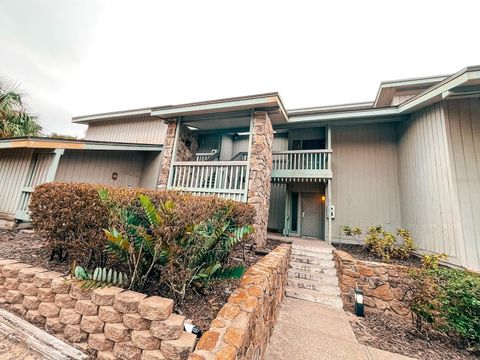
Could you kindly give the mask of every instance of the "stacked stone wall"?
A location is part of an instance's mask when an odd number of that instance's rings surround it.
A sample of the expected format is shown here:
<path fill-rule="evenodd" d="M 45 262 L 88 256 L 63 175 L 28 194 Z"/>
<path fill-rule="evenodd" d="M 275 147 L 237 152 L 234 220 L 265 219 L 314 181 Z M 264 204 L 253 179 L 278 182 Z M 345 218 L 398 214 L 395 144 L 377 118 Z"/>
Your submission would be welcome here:
<path fill-rule="evenodd" d="M 151 296 L 115 287 L 108 287 L 87 291 L 82 290 L 78 281 L 67 280 L 59 273 L 7 259 L 0 259 L 0 302 L 8 304 L 10 309 L 25 317 L 27 321 L 44 328 L 49 332 L 85 350 L 94 353 L 97 359 L 110 359 L 175 360 L 186 359 L 193 350 L 196 342 L 196 336 L 184 331 L 184 317 L 173 313 L 173 300 L 156 296 Z"/>
<path fill-rule="evenodd" d="M 263 359 L 267 345 L 279 312 L 281 302 L 284 296 L 284 289 L 286 285 L 290 246 L 283 243 L 247 270 L 241 281 L 240 285 L 230 297 L 211 324 L 210 329 L 200 338 L 195 352 L 190 355 L 189 360 L 209 360 L 216 359 L 229 360 L 242 359 L 246 360 L 253 359 Z"/>
<path fill-rule="evenodd" d="M 408 275 L 410 268 L 406 266 L 367 261 L 358 260 L 348 253 L 337 249 L 334 253 L 334 258 L 338 273 L 341 296 L 346 310 L 353 312 L 354 306 L 354 292 L 357 287 L 364 292 L 364 303 L 366 312 L 388 313 L 408 318 L 411 314 L 407 303 L 410 296 L 409 288 L 411 284 L 411 280 Z"/>

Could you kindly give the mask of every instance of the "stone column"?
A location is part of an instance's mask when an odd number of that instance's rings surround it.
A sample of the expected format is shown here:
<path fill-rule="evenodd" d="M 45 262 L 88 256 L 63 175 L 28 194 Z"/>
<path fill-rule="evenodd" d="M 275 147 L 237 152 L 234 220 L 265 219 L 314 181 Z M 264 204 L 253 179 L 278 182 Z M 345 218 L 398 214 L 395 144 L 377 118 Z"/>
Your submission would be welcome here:
<path fill-rule="evenodd" d="M 170 168 L 172 160 L 173 150 L 174 145 L 177 126 L 177 120 L 172 120 L 168 122 L 167 131 L 164 144 L 162 161 L 158 181 L 158 188 L 162 189 L 166 189 L 168 184 L 168 180 Z"/>
<path fill-rule="evenodd" d="M 175 147 L 176 134 L 178 123 L 175 119 L 168 122 L 167 132 L 164 145 L 162 163 L 157 187 L 163 189 L 167 188 L 170 169 L 172 161 L 194 161 L 196 152 L 198 145 L 196 135 L 185 126 L 180 123 L 180 133 L 178 137 L 178 145 Z M 176 147 L 176 154 L 174 158 L 173 152 Z"/>
<path fill-rule="evenodd" d="M 254 115 L 252 130 L 252 139 L 249 163 L 250 167 L 247 202 L 255 208 L 256 214 L 255 222 L 254 226 L 255 230 L 254 239 L 257 247 L 262 247 L 266 244 L 271 184 L 272 158 L 273 134 L 273 130 L 271 122 L 267 112 L 255 112 Z"/>

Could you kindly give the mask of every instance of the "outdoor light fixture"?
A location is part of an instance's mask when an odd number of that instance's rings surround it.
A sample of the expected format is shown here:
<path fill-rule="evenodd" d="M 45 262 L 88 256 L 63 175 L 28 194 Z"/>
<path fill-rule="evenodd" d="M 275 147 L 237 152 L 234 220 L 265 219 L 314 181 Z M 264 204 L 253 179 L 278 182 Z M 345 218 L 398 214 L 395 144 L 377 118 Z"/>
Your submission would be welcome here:
<path fill-rule="evenodd" d="M 118 179 L 118 173 L 117 172 L 113 172 L 112 174 L 112 178 L 114 181 Z"/>
<path fill-rule="evenodd" d="M 363 291 L 357 288 L 356 290 L 355 288 L 355 315 L 362 317 L 364 316 L 364 295 Z"/>
<path fill-rule="evenodd" d="M 321 198 L 322 202 L 325 202 L 326 198 L 325 195 L 322 195 Z"/>

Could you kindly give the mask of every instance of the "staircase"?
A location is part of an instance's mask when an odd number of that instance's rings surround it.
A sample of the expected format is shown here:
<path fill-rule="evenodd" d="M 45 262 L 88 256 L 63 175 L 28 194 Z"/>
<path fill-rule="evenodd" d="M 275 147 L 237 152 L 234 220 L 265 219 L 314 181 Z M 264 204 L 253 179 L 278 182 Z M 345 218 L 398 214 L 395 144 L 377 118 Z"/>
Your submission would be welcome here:
<path fill-rule="evenodd" d="M 338 285 L 338 280 L 334 261 L 333 260 L 333 247 L 324 241 L 314 240 L 305 240 L 294 240 L 292 244 L 292 251 L 290 259 L 290 266 L 288 273 L 286 296 L 299 299 L 318 303 L 342 309 L 343 305 L 340 295 L 340 291 Z"/>

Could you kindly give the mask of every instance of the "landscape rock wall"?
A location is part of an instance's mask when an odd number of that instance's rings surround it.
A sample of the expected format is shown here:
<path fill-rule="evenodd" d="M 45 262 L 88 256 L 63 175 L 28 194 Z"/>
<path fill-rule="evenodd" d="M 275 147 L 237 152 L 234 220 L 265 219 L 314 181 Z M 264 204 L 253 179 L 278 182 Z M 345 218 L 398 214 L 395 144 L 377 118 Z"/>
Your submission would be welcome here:
<path fill-rule="evenodd" d="M 23 316 L 30 322 L 38 326 L 44 326 L 47 331 L 89 352 L 95 353 L 97 359 L 110 359 L 175 360 L 186 359 L 193 350 L 196 342 L 196 336 L 184 331 L 184 317 L 173 313 L 173 300 L 156 296 L 151 296 L 115 287 L 108 287 L 87 291 L 82 290 L 77 281 L 67 280 L 59 273 L 7 259 L 0 259 L 0 302 L 9 304 L 9 308 Z"/>
<path fill-rule="evenodd" d="M 411 281 L 408 275 L 410 269 L 406 266 L 358 260 L 348 253 L 340 250 L 334 250 L 334 258 L 337 269 L 341 294 L 345 309 L 353 312 L 354 306 L 354 291 L 357 287 L 364 292 L 364 298 L 365 312 L 384 312 L 393 314 L 404 317 L 410 316 L 410 311 L 407 304 L 408 299 L 410 295 L 409 288 Z"/>
<path fill-rule="evenodd" d="M 210 328 L 200 339 L 194 353 L 190 354 L 189 360 L 210 360 L 215 359 L 230 360 L 243 359 L 241 360 L 263 359 L 267 345 L 279 312 L 281 302 L 284 296 L 284 289 L 286 285 L 288 265 L 290 253 L 290 245 L 282 244 L 248 269 L 241 280 L 241 284 L 230 297 L 211 324 Z"/>

